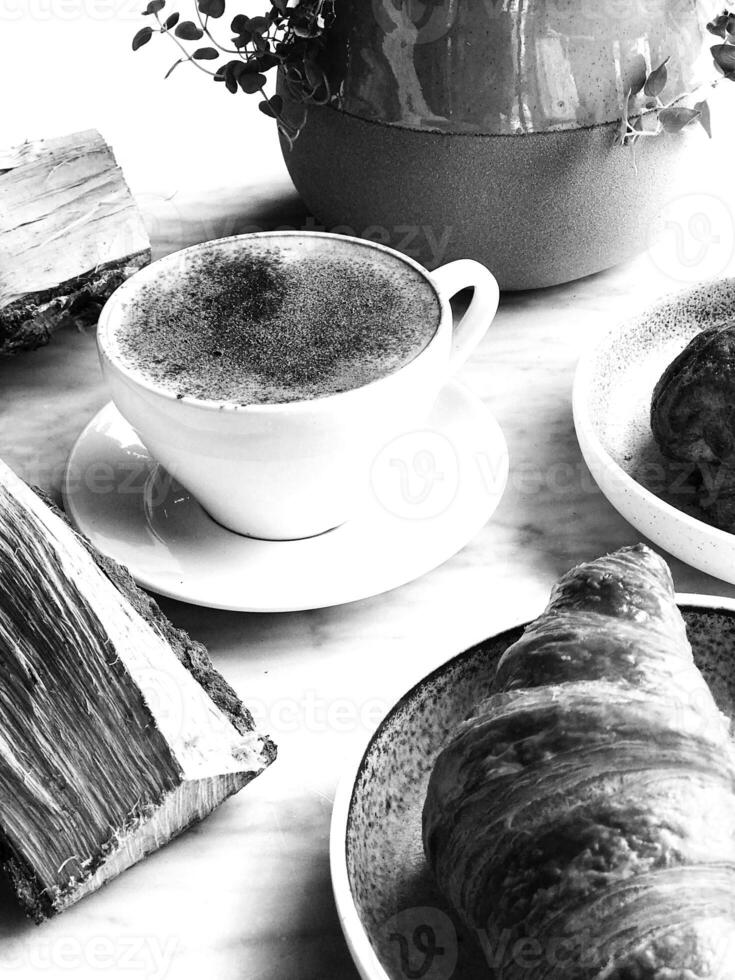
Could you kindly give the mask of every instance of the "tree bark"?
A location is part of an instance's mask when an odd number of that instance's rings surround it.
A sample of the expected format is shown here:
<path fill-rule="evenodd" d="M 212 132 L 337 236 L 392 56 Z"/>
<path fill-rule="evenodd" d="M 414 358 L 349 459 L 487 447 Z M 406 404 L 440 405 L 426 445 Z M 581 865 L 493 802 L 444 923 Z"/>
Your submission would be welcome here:
<path fill-rule="evenodd" d="M 150 245 L 143 221 L 112 152 L 99 133 L 91 130 L 49 140 L 30 142 L 0 152 L 0 356 L 44 345 L 58 328 L 71 323 L 81 327 L 95 324 L 104 301 L 126 278 L 150 261 Z"/>
<path fill-rule="evenodd" d="M 0 462 L 0 857 L 28 914 L 39 921 L 66 909 L 203 817 L 266 768 L 275 757 L 275 745 L 255 730 L 252 716 L 210 662 L 205 649 L 170 624 L 154 601 L 135 586 L 127 572 L 95 551 L 61 516 Z"/>

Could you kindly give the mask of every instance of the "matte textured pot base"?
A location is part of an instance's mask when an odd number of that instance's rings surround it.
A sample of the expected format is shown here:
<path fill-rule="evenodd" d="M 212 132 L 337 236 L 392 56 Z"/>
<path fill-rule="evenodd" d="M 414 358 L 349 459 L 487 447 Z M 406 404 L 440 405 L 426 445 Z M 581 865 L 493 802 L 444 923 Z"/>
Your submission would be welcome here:
<path fill-rule="evenodd" d="M 707 523 L 688 478 L 691 468 L 665 460 L 656 446 L 650 428 L 650 406 L 653 389 L 664 370 L 698 332 L 708 326 L 731 320 L 735 309 L 735 279 L 700 286 L 662 304 L 610 331 L 579 362 L 574 385 L 574 416 L 578 439 L 585 460 L 603 493 L 624 518 L 654 542 L 692 566 L 735 584 L 735 536 Z"/>
<path fill-rule="evenodd" d="M 688 130 L 674 137 L 641 140 L 635 151 L 615 145 L 616 125 L 604 125 L 568 131 L 512 136 L 488 136 L 421 131 L 363 120 L 331 107 L 309 107 L 306 124 L 291 148 L 282 137 L 283 156 L 295 185 L 311 212 L 329 229 L 381 241 L 407 253 L 431 269 L 454 258 L 476 258 L 492 270 L 502 289 L 514 290 L 549 286 L 598 272 L 643 251 L 663 228 L 662 210 L 685 190 L 684 172 L 695 166 L 692 153 L 707 143 L 704 131 Z M 292 103 L 287 107 L 295 121 L 304 122 L 304 107 Z"/>
<path fill-rule="evenodd" d="M 431 980 L 487 980 L 491 976 L 492 949 L 464 930 L 437 890 L 424 859 L 421 837 L 421 817 L 428 779 L 435 760 L 454 728 L 489 690 L 499 656 L 521 634 L 521 626 L 492 637 L 455 658 L 417 684 L 388 714 L 371 740 L 355 771 L 347 773 L 336 798 L 331 835 L 332 876 L 340 918 L 350 948 L 364 980 L 406 980 L 408 976 L 427 977 Z M 735 711 L 735 601 L 715 597 L 679 596 L 697 663 L 723 711 L 732 717 Z"/>
<path fill-rule="evenodd" d="M 103 409 L 83 432 L 71 453 L 65 477 L 64 504 L 74 523 L 100 551 L 127 566 L 139 584 L 159 594 L 206 607 L 259 612 L 271 612 L 318 608 L 353 601 L 393 589 L 437 567 L 461 549 L 488 521 L 502 497 L 508 474 L 508 452 L 501 429 L 480 400 L 461 384 L 452 381 L 442 390 L 424 428 L 397 436 L 375 459 L 363 509 L 353 520 L 322 535 L 295 541 L 265 541 L 240 536 L 215 523 L 192 496 L 156 464 L 112 404 Z"/>

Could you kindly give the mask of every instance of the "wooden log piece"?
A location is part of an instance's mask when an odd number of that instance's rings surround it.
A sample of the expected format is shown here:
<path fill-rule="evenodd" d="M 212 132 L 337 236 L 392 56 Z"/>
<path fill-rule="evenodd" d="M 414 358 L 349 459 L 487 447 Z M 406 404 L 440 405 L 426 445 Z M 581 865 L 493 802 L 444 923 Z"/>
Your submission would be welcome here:
<path fill-rule="evenodd" d="M 150 261 L 150 243 L 139 212 L 111 150 L 97 131 L 90 130 L 58 138 L 32 142 L 0 152 L 0 356 L 46 344 L 55 330 L 69 323 L 83 326 L 95 324 L 104 301 L 129 276 Z"/>
<path fill-rule="evenodd" d="M 153 600 L 136 587 L 127 572 L 99 554 L 54 510 L 0 462 L 0 857 L 26 910 L 37 922 L 66 909 L 203 817 L 265 769 L 275 756 L 274 743 L 256 731 L 250 714 L 210 662 L 205 649 L 169 623 Z"/>

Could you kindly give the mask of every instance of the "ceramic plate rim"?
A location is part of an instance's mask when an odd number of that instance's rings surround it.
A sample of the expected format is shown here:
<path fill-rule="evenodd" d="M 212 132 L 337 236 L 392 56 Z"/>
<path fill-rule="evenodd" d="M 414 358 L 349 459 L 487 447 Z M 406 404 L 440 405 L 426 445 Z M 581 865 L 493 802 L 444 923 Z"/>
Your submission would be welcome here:
<path fill-rule="evenodd" d="M 504 636 L 528 625 L 533 620 L 525 619 L 508 626 L 450 657 L 418 680 L 392 704 L 374 730 L 352 755 L 337 785 L 330 824 L 329 854 L 332 888 L 340 924 L 346 942 L 362 980 L 395 980 L 381 964 L 361 920 L 350 888 L 346 856 L 348 822 L 354 791 L 365 761 L 375 741 L 388 721 L 423 688 L 480 644 L 497 641 Z M 676 602 L 680 609 L 706 610 L 715 613 L 721 610 L 735 615 L 735 599 L 725 596 L 676 592 Z"/>
<path fill-rule="evenodd" d="M 587 347 L 582 354 L 577 365 L 573 382 L 572 403 L 573 418 L 578 442 L 586 463 L 589 455 L 629 493 L 645 502 L 649 508 L 659 513 L 669 525 L 685 527 L 698 534 L 706 536 L 712 542 L 728 548 L 735 548 L 735 534 L 722 530 L 678 509 L 649 490 L 630 475 L 611 455 L 598 435 L 589 409 L 588 394 L 594 374 L 594 364 L 596 357 L 602 350 L 610 347 L 614 341 L 637 329 L 644 312 L 606 331 L 601 338 Z M 697 291 L 685 290 L 677 297 L 650 307 L 648 313 L 664 308 Z M 617 511 L 618 506 L 605 489 L 600 486 L 601 491 Z M 644 534 L 648 534 L 644 529 L 638 528 Z"/>

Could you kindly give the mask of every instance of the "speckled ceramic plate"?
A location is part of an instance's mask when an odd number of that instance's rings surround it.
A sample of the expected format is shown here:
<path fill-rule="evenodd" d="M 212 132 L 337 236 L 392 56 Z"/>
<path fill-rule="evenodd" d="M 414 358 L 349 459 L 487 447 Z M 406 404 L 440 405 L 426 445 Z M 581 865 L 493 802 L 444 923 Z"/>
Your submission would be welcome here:
<path fill-rule="evenodd" d="M 735 535 L 711 526 L 698 506 L 688 467 L 667 461 L 658 450 L 650 430 L 650 404 L 653 390 L 663 371 L 701 329 L 731 319 L 735 308 L 735 280 L 730 279 L 696 288 L 611 331 L 579 360 L 574 389 L 574 418 L 579 444 L 588 466 L 603 493 L 624 518 L 655 543 L 692 566 L 735 584 Z"/>
<path fill-rule="evenodd" d="M 436 888 L 424 858 L 421 840 L 421 815 L 428 781 L 435 759 L 456 726 L 489 691 L 497 661 L 506 648 L 520 636 L 522 626 L 497 635 L 459 655 L 425 678 L 403 697 L 387 715 L 356 764 L 341 783 L 334 806 L 331 833 L 331 865 L 333 885 L 342 928 L 363 980 L 488 980 L 492 975 L 492 951 L 465 930 Z M 696 660 L 721 709 L 735 718 L 735 600 L 715 597 L 679 595 L 679 602 L 685 617 Z"/>

